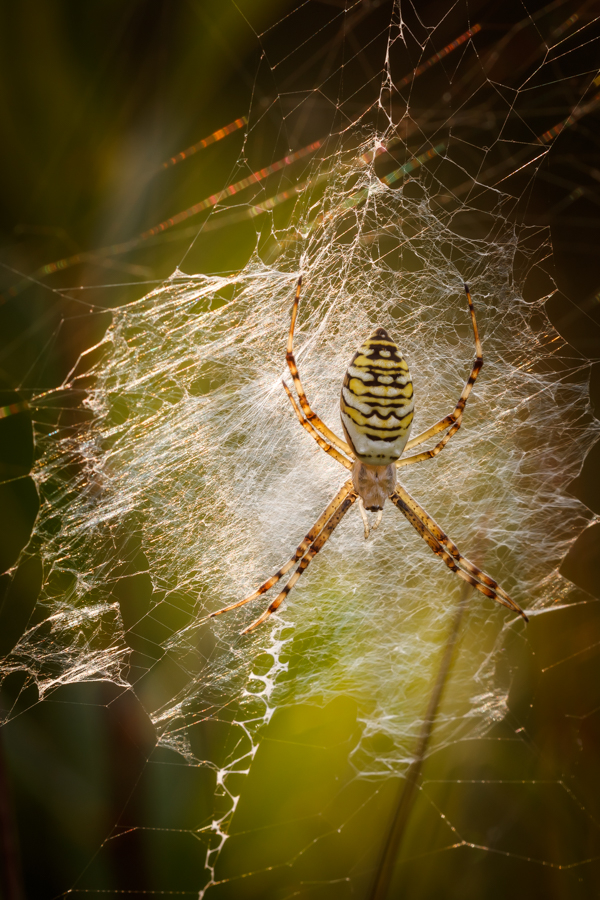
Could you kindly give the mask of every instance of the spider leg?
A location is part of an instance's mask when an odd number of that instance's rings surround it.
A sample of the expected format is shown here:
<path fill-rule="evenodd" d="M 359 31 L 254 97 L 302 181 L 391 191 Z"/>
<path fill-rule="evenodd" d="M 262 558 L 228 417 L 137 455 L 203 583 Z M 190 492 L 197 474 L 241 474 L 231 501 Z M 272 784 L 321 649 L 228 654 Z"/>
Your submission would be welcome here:
<path fill-rule="evenodd" d="M 214 617 L 243 605 L 254 600 L 265 593 L 283 577 L 304 555 L 307 550 L 326 525 L 331 517 L 339 507 L 353 488 L 350 478 L 341 488 L 299 545 L 294 554 L 280 569 L 249 596 L 237 602 L 211 613 L 209 617 Z"/>
<path fill-rule="evenodd" d="M 408 457 L 402 458 L 396 461 L 396 468 L 398 468 L 432 458 L 441 452 L 450 439 L 459 429 L 462 423 L 462 412 L 457 418 L 454 424 L 438 444 L 431 449 Z"/>
<path fill-rule="evenodd" d="M 451 570 L 486 596 L 496 601 L 517 613 L 527 622 L 528 618 L 524 612 L 493 579 L 460 554 L 456 546 L 437 524 L 400 485 L 389 497 L 437 556 L 438 555 Z"/>
<path fill-rule="evenodd" d="M 293 350 L 293 338 L 297 316 L 302 283 L 302 275 L 298 281 L 294 302 L 292 309 L 291 322 L 287 345 L 286 360 L 291 373 L 302 410 L 306 418 L 317 431 L 321 433 L 324 437 L 340 451 L 351 455 L 351 450 L 347 443 L 341 439 L 323 423 L 321 419 L 312 410 L 306 396 L 300 377 Z"/>
<path fill-rule="evenodd" d="M 290 390 L 284 381 L 282 381 L 283 386 L 300 423 L 311 435 L 321 448 L 348 469 L 352 469 L 353 463 L 327 442 L 324 438 L 320 436 L 316 430 L 316 426 L 314 425 L 304 417 Z"/>
<path fill-rule="evenodd" d="M 410 440 L 406 445 L 405 450 L 410 450 L 460 420 L 475 381 L 483 364 L 483 355 L 481 342 L 479 336 L 474 307 L 468 285 L 464 285 L 468 303 L 475 339 L 476 355 L 471 372 L 466 382 L 460 397 L 453 411 L 428 429 Z M 439 452 L 444 447 L 440 447 Z"/>
<path fill-rule="evenodd" d="M 271 614 L 275 612 L 292 589 L 312 560 L 321 549 L 357 498 L 357 493 L 351 488 L 335 512 L 321 532 L 311 545 L 301 560 L 297 568 L 281 592 L 272 602 L 262 615 L 243 630 L 241 634 L 246 634 L 253 630 L 265 621 Z"/>
<path fill-rule="evenodd" d="M 502 597 L 508 602 L 512 604 L 513 602 L 506 592 L 489 576 L 484 573 L 468 560 L 462 556 L 454 543 L 434 520 L 401 485 L 397 484 L 394 492 L 417 518 L 422 522 L 437 541 L 444 546 L 455 560 L 460 563 L 461 567 L 475 576 L 482 583 L 495 590 Z M 514 611 L 520 611 L 519 607 Z"/>

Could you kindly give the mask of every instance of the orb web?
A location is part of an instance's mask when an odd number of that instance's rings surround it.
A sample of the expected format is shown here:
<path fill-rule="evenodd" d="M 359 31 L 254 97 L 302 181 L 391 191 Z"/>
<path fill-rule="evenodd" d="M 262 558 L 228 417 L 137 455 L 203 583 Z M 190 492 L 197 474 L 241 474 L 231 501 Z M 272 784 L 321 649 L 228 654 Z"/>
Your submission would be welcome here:
<path fill-rule="evenodd" d="M 392 188 L 379 179 L 371 162 L 377 136 L 350 151 L 330 154 L 325 189 L 299 197 L 294 225 L 274 235 L 284 250 L 273 266 L 253 255 L 245 269 L 232 276 L 189 276 L 177 271 L 165 286 L 118 310 L 99 348 L 101 358 L 85 374 L 89 423 L 44 445 L 36 476 L 44 501 L 36 529 L 46 573 L 43 600 L 49 617 L 29 630 L 14 651 L 19 666 L 28 665 L 42 695 L 67 680 L 106 678 L 128 684 L 129 652 L 149 621 L 159 630 L 162 611 L 172 610 L 181 626 L 154 644 L 155 654 L 165 650 L 185 676 L 185 685 L 152 715 L 163 741 L 194 760 L 185 725 L 201 711 L 235 708 L 235 721 L 253 742 L 277 706 L 306 701 L 326 703 L 339 692 L 356 698 L 364 729 L 352 756 L 359 775 L 403 770 L 422 711 L 422 699 L 437 663 L 439 645 L 461 585 L 389 503 L 379 530 L 366 542 L 356 510 L 344 520 L 278 613 L 249 637 L 238 634 L 269 601 L 269 596 L 212 620 L 208 614 L 245 596 L 289 557 L 347 475 L 300 427 L 282 387 L 291 304 L 299 271 L 304 282 L 296 339 L 298 365 L 311 403 L 326 423 L 339 432 L 339 382 L 355 349 L 375 327 L 382 324 L 399 343 L 412 371 L 416 400 L 415 434 L 453 410 L 475 353 L 462 281 L 471 286 L 484 348 L 484 367 L 467 408 L 463 427 L 439 457 L 399 471 L 400 481 L 443 526 L 464 553 L 492 575 L 531 613 L 569 600 L 569 587 L 556 568 L 586 518 L 578 501 L 556 487 L 578 472 L 582 453 L 597 434 L 586 422 L 587 385 L 572 379 L 572 368 L 554 364 L 563 344 L 547 321 L 539 328 L 545 298 L 523 299 L 524 278 L 549 250 L 544 240 L 526 251 L 528 235 L 510 225 L 499 193 L 490 211 L 472 213 L 484 234 L 460 235 L 456 212 L 447 215 L 436 199 L 436 179 L 415 176 Z M 487 638 L 460 663 L 461 705 L 438 732 L 442 741 L 486 726 L 503 714 L 506 692 L 494 683 L 493 643 Z M 126 622 L 115 587 L 145 571 L 152 593 L 148 611 Z M 475 593 L 469 615 L 476 630 L 516 629 L 524 640 L 522 622 Z M 371 736 L 383 733 L 391 739 L 389 753 L 370 752 Z"/>
<path fill-rule="evenodd" d="M 448 190 L 448 166 L 457 179 L 463 174 L 443 143 L 409 165 L 382 176 L 380 161 L 398 133 L 353 128 L 329 140 L 295 192 L 294 212 L 283 225 L 271 216 L 270 237 L 234 275 L 191 274 L 179 269 L 157 289 L 117 310 L 103 340 L 82 357 L 57 394 L 85 390 L 84 417 L 39 437 L 35 478 L 43 502 L 29 549 L 43 558 L 44 583 L 35 618 L 5 663 L 4 672 L 26 671 L 42 698 L 68 683 L 103 680 L 143 693 L 149 676 L 167 663 L 178 673 L 164 695 L 147 706 L 160 744 L 214 775 L 215 815 L 197 831 L 206 838 L 207 885 L 215 886 L 215 869 L 262 736 L 276 711 L 352 697 L 360 725 L 347 755 L 355 779 L 376 780 L 405 772 L 462 585 L 388 503 L 380 527 L 366 542 L 357 509 L 347 516 L 277 613 L 251 635 L 240 635 L 274 594 L 212 619 L 209 614 L 246 596 L 289 557 L 347 476 L 299 425 L 280 382 L 292 383 L 284 360 L 292 300 L 299 273 L 304 284 L 295 338 L 297 362 L 312 409 L 339 435 L 339 385 L 352 354 L 376 326 L 384 326 L 398 343 L 414 378 L 416 411 L 413 436 L 453 410 L 473 361 L 475 346 L 462 284 L 470 285 L 484 351 L 484 365 L 467 406 L 462 427 L 437 458 L 399 471 L 400 480 L 474 563 L 491 574 L 533 618 L 574 601 L 573 586 L 558 573 L 559 564 L 590 515 L 566 489 L 599 432 L 590 415 L 585 360 L 572 356 L 546 317 L 543 305 L 555 291 L 548 265 L 551 249 L 545 229 L 515 225 L 514 198 L 482 185 L 466 200 Z M 464 646 L 453 673 L 453 695 L 435 731 L 434 749 L 484 734 L 506 715 L 512 673 L 499 665 L 506 642 L 527 642 L 524 622 L 473 591 Z M 227 738 L 213 756 L 202 754 L 193 729 L 207 721 L 223 727 Z"/>

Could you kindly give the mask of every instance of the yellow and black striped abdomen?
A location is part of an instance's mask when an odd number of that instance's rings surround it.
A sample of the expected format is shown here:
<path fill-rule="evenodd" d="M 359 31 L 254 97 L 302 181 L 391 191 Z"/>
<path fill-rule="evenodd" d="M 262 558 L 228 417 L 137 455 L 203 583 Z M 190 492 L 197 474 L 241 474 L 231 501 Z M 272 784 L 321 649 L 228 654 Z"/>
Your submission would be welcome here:
<path fill-rule="evenodd" d="M 413 388 L 408 367 L 397 345 L 383 328 L 377 328 L 354 356 L 344 378 L 341 396 L 341 419 L 346 437 L 358 459 L 369 465 L 387 465 L 400 458 L 409 435 L 414 413 Z"/>

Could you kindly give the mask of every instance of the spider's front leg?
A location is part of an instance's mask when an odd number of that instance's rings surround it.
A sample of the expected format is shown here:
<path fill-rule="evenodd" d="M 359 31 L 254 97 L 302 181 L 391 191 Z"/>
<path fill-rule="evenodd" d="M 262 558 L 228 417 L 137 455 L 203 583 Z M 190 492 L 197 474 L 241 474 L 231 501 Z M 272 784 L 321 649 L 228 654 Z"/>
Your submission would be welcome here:
<path fill-rule="evenodd" d="M 349 460 L 333 446 L 328 443 L 317 431 L 315 426 L 304 417 L 285 381 L 282 380 L 282 384 L 290 402 L 300 423 L 308 432 L 323 450 L 330 455 L 348 469 L 352 469 L 353 463 Z"/>
<path fill-rule="evenodd" d="M 296 292 L 292 310 L 291 321 L 286 352 L 286 361 L 292 377 L 304 416 L 298 415 L 301 422 L 308 421 L 312 427 L 313 432 L 318 432 L 340 452 L 351 455 L 351 448 L 323 423 L 319 417 L 311 408 L 304 390 L 295 358 L 293 344 L 294 334 L 302 285 L 302 275 L 298 280 Z M 284 382 L 284 386 L 296 409 L 296 405 Z"/>
<path fill-rule="evenodd" d="M 475 341 L 476 353 L 472 368 L 458 401 L 453 411 L 428 429 L 408 441 L 404 450 L 408 451 L 449 428 L 448 432 L 433 449 L 426 451 L 398 460 L 397 467 L 413 464 L 433 457 L 442 451 L 452 436 L 459 430 L 462 420 L 462 416 L 474 384 L 483 365 L 483 352 L 478 330 L 474 306 L 468 285 L 465 283 L 464 287 L 468 303 Z"/>

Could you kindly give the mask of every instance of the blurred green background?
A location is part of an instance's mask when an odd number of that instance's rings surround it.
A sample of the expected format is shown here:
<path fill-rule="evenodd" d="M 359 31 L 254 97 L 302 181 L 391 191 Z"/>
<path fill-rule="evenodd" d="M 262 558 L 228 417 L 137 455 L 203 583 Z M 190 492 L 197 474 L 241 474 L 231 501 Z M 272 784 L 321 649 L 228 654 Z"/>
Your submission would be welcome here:
<path fill-rule="evenodd" d="M 143 241 L 138 236 L 233 182 L 345 127 L 378 99 L 389 24 L 398 22 L 399 10 L 390 0 L 349 2 L 107 0 L 78 4 L 64 0 L 28 0 L 0 6 L 1 121 L 0 407 L 60 385 L 80 354 L 103 336 L 112 308 L 144 294 L 179 267 L 188 272 L 225 272 L 241 268 L 256 245 L 270 255 L 270 224 L 220 211 L 198 235 L 208 212 Z M 390 897 L 521 897 L 590 898 L 600 892 L 599 776 L 600 706 L 599 525 L 592 525 L 579 539 L 561 569 L 580 589 L 583 603 L 531 622 L 527 643 L 506 646 L 507 659 L 518 673 L 510 694 L 509 713 L 485 741 L 471 739 L 429 758 Z M 106 896 L 125 891 L 197 894 L 206 882 L 205 847 L 194 833 L 216 813 L 214 787 L 203 769 L 188 766 L 171 751 L 154 748 L 156 740 L 147 712 L 174 677 L 166 662 L 134 693 L 103 682 L 64 687 L 40 704 L 18 671 L 3 679 L 0 701 L 8 722 L 2 729 L 1 817 L 3 865 L 2 898 L 53 898 L 71 890 Z M 498 181 L 528 161 L 522 149 L 599 90 L 590 86 L 598 65 L 599 3 L 475 3 L 456 5 L 443 1 L 401 6 L 407 41 L 394 43 L 396 73 L 407 73 L 478 22 L 476 61 L 459 49 L 389 100 L 398 122 L 409 94 L 414 128 L 406 143 L 415 155 L 451 134 L 453 160 L 473 173 L 481 163 Z M 366 897 L 397 791 L 396 780 L 355 781 L 347 757 L 360 726 L 352 703 L 341 698 L 325 709 L 298 707 L 275 715 L 241 791 L 239 803 L 209 897 Z M 529 168 L 500 185 L 515 196 L 514 220 L 551 227 L 558 292 L 546 305 L 550 318 L 578 356 L 600 360 L 599 253 L 600 116 L 595 107 L 557 138 L 534 178 Z M 30 419 L 23 413 L 0 420 L 0 571 L 10 570 L 29 538 L 39 500 L 29 473 L 34 454 Z M 1 577 L 0 651 L 9 652 L 30 620 L 42 576 L 34 561 Z M 600 514 L 599 448 L 592 451 L 571 491 Z M 243 115 L 250 125 L 165 170 L 161 163 Z M 224 752 L 230 731 L 205 722 L 196 735 L 210 759 Z M 294 167 L 241 196 L 259 202 L 295 184 Z M 59 421 L 35 417 L 49 428 L 64 424 L 80 397 L 66 401 Z M 591 406 L 600 405 L 600 366 L 591 367 Z M 132 579 L 122 605 L 135 604 L 144 587 Z M 549 61 L 543 48 L 561 33 L 565 42 Z M 384 116 L 374 108 L 362 121 L 382 128 Z M 275 211 L 283 223 L 292 208 L 284 204 Z M 70 259 L 50 273 L 43 267 Z"/>

